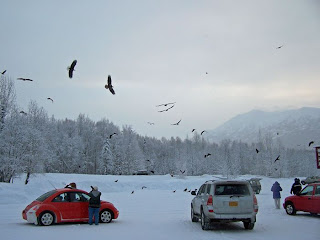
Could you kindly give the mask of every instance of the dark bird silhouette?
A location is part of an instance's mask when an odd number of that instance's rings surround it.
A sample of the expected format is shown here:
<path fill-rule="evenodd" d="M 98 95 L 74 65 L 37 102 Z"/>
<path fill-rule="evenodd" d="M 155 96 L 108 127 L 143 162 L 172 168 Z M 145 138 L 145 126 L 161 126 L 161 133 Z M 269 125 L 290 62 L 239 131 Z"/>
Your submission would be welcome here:
<path fill-rule="evenodd" d="M 28 78 L 17 78 L 17 80 L 28 81 L 34 81 L 32 79 Z"/>
<path fill-rule="evenodd" d="M 23 111 L 20 111 L 21 114 L 27 115 L 27 113 Z"/>
<path fill-rule="evenodd" d="M 203 156 L 206 157 L 204 158 L 211 156 L 211 154 L 209 153 Z"/>
<path fill-rule="evenodd" d="M 197 129 L 192 129 L 192 133 L 193 132 Z"/>
<path fill-rule="evenodd" d="M 313 143 L 314 145 L 314 141 L 310 141 L 308 145 L 309 145 L 309 148 Z"/>
<path fill-rule="evenodd" d="M 183 175 L 185 173 L 185 169 L 184 171 L 180 170 L 180 171 Z"/>
<path fill-rule="evenodd" d="M 112 83 L 111 77 L 112 76 L 108 75 L 108 84 L 105 85 L 106 90 L 107 89 L 109 89 L 110 92 L 114 95 L 115 95 L 115 92 L 113 88 Z"/>
<path fill-rule="evenodd" d="M 153 170 L 149 171 L 153 174 L 155 173 Z"/>
<path fill-rule="evenodd" d="M 167 111 L 175 106 L 176 105 L 172 105 L 172 106 L 166 109 L 159 111 L 157 112 L 163 112 Z"/>
<path fill-rule="evenodd" d="M 111 139 L 113 135 L 116 135 L 118 133 L 112 133 L 114 134 L 110 134 L 109 138 Z"/>
<path fill-rule="evenodd" d="M 154 125 L 154 123 L 152 122 L 146 122 L 150 125 Z"/>
<path fill-rule="evenodd" d="M 144 188 L 148 188 L 146 186 L 142 186 L 142 191 Z"/>
<path fill-rule="evenodd" d="M 133 191 L 130 193 L 133 194 L 135 192 Z"/>
<path fill-rule="evenodd" d="M 279 135 L 278 131 L 276 134 Z"/>
<path fill-rule="evenodd" d="M 172 177 L 174 177 L 174 175 L 172 174 L 169 175 Z"/>
<path fill-rule="evenodd" d="M 54 102 L 52 98 L 48 97 L 47 99 L 52 101 L 52 104 Z"/>
<path fill-rule="evenodd" d="M 203 130 L 200 135 L 202 135 L 205 131 L 206 130 Z"/>
<path fill-rule="evenodd" d="M 74 69 L 77 63 L 77 60 L 74 60 L 71 65 L 72 66 L 68 67 L 69 78 L 72 78 L 73 76 L 73 71 L 75 71 L 75 69 Z"/>
<path fill-rule="evenodd" d="M 256 153 L 259 153 L 259 151 L 256 147 Z"/>
<path fill-rule="evenodd" d="M 177 103 L 175 102 L 171 103 L 167 103 L 158 105 L 155 106 L 157 107 L 162 106 L 166 106 L 171 105 Z"/>
<path fill-rule="evenodd" d="M 149 162 L 151 161 L 149 160 L 145 160 Z"/>
<path fill-rule="evenodd" d="M 208 74 L 208 72 L 205 73 Z"/>
<path fill-rule="evenodd" d="M 275 168 L 275 172 L 276 171 L 279 169 Z"/>
<path fill-rule="evenodd" d="M 184 191 L 185 192 L 189 189 L 185 188 Z"/>
<path fill-rule="evenodd" d="M 3 70 L 5 71 L 1 72 L 2 75 L 6 73 L 7 70 Z"/>
<path fill-rule="evenodd" d="M 118 182 L 118 180 L 113 181 L 116 182 Z"/>
<path fill-rule="evenodd" d="M 283 47 L 285 45 L 280 45 L 282 46 L 278 46 L 277 49 L 279 49 Z"/>
<path fill-rule="evenodd" d="M 275 160 L 274 162 L 278 161 L 279 159 L 280 161 L 280 154 Z"/>
<path fill-rule="evenodd" d="M 175 190 L 172 192 L 175 193 L 177 191 Z"/>
<path fill-rule="evenodd" d="M 172 125 L 179 125 L 181 121 L 180 119 L 177 123 L 171 124 Z"/>

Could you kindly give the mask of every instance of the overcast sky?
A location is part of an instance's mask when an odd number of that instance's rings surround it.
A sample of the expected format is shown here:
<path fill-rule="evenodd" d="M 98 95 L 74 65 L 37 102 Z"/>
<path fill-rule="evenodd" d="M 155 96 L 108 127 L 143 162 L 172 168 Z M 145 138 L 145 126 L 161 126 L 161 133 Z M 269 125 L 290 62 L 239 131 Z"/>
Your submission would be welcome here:
<path fill-rule="evenodd" d="M 271 111 L 305 107 L 320 107 L 320 1 L 316 0 L 221 1 L 211 0 L 143 0 L 86 1 L 42 0 L 2 0 L 1 4 L 0 71 L 7 70 L 5 74 L 13 79 L 20 77 L 35 79 L 33 82 L 15 81 L 17 101 L 22 110 L 26 110 L 30 100 L 34 100 L 48 112 L 49 116 L 53 115 L 58 119 L 76 119 L 81 112 L 96 121 L 106 118 L 118 126 L 131 125 L 136 132 L 142 135 L 161 137 L 179 136 L 183 138 L 192 136 L 191 131 L 194 127 L 199 131 L 213 129 L 236 115 L 256 109 Z M 112 76 L 115 96 L 104 88 L 108 74 Z M 75 58 L 77 62 L 73 78 L 69 79 L 67 68 Z M 176 102 L 173 108 L 165 112 L 157 112 L 166 108 L 155 106 L 166 102 Z M 176 126 L 170 125 L 181 120 L 180 124 Z M 50 102 L 46 97 L 51 97 L 55 103 Z M 154 125 L 147 124 L 152 121 Z"/>

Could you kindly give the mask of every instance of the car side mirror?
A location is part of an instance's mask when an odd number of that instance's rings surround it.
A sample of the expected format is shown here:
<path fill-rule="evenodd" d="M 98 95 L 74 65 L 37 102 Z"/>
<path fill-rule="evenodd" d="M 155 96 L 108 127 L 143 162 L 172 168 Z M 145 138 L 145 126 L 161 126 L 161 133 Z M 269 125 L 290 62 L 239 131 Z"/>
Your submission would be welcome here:
<path fill-rule="evenodd" d="M 192 190 L 194 191 L 191 191 L 191 195 L 196 195 L 196 191 Z"/>

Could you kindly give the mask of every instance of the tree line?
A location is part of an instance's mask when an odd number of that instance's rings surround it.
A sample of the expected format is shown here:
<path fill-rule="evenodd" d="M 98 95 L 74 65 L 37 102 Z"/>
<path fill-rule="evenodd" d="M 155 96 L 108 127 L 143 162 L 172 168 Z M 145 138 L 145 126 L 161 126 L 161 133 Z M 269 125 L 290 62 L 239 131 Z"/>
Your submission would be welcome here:
<path fill-rule="evenodd" d="M 28 108 L 25 112 L 20 111 L 15 100 L 15 92 L 13 80 L 5 76 L 1 76 L 0 91 L 0 182 L 9 182 L 16 176 L 22 173 L 27 175 L 26 184 L 30 175 L 34 173 L 66 173 L 128 175 L 133 174 L 139 170 L 145 170 L 152 174 L 196 175 L 209 174 L 221 174 L 227 176 L 232 176 L 248 174 L 281 177 L 307 176 L 316 174 L 316 167 L 314 150 L 286 148 L 278 140 L 274 140 L 269 133 L 259 133 L 259 142 L 250 144 L 239 141 L 233 141 L 226 139 L 218 143 L 210 142 L 201 135 L 197 133 L 183 139 L 176 137 L 158 139 L 153 137 L 143 136 L 135 132 L 131 126 L 117 126 L 106 118 L 96 122 L 81 113 L 76 119 L 57 119 L 53 116 L 49 117 L 45 109 L 34 101 L 30 101 Z M 275 162 L 276 156 L 280 156 L 279 160 Z M 205 157 L 208 153 L 212 154 Z"/>

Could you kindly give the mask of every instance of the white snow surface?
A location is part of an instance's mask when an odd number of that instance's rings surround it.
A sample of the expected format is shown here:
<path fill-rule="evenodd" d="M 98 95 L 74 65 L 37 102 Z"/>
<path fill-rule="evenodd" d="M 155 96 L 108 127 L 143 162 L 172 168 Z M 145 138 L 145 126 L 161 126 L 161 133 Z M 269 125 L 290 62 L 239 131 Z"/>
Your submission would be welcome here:
<path fill-rule="evenodd" d="M 259 207 L 256 224 L 253 230 L 245 230 L 241 222 L 234 223 L 213 225 L 211 230 L 205 231 L 201 229 L 200 222 L 196 223 L 191 222 L 190 213 L 190 204 L 193 197 L 189 192 L 183 192 L 185 188 L 192 189 L 199 188 L 205 181 L 217 178 L 211 175 L 195 176 L 177 176 L 173 177 L 169 175 L 137 176 L 87 175 L 73 174 L 37 174 L 31 176 L 30 182 L 25 186 L 23 177 L 14 179 L 14 183 L 0 183 L 0 227 L 1 239 L 7 240 L 66 239 L 115 239 L 119 240 L 138 239 L 166 240 L 170 239 L 197 240 L 217 239 L 222 240 L 233 240 L 244 239 L 249 240 L 260 239 L 267 240 L 271 239 L 310 240 L 319 239 L 320 233 L 320 216 L 312 216 L 308 213 L 299 212 L 294 216 L 287 215 L 284 209 L 275 209 L 271 189 L 273 182 L 277 180 L 283 188 L 281 203 L 290 193 L 290 189 L 294 179 L 282 178 L 273 178 L 261 177 L 262 191 L 257 196 Z M 85 223 L 59 224 L 46 227 L 32 225 L 22 219 L 22 210 L 35 199 L 44 193 L 53 189 L 53 187 L 60 188 L 71 182 L 76 182 L 78 188 L 89 191 L 91 186 L 98 186 L 102 194 L 101 199 L 112 202 L 120 212 L 119 218 L 108 224 L 90 225 Z M 254 176 L 240 176 L 236 179 L 247 179 Z M 141 189 L 142 185 L 148 188 Z M 130 193 L 134 190 L 134 194 Z"/>

